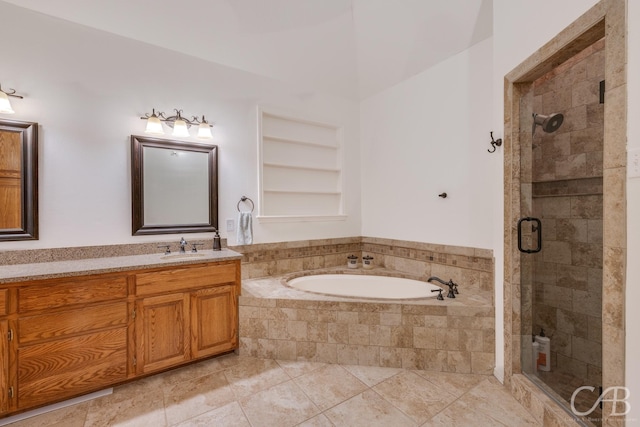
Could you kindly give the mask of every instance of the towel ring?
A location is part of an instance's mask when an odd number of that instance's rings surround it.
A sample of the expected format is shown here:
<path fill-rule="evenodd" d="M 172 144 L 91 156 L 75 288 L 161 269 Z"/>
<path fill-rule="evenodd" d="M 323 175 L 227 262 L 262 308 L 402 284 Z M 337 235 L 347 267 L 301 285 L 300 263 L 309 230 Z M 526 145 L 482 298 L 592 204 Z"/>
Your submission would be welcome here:
<path fill-rule="evenodd" d="M 237 209 L 240 213 L 240 204 L 241 202 L 245 202 L 247 201 L 251 203 L 251 212 L 255 211 L 254 210 L 254 202 L 249 198 L 243 195 L 237 205 Z"/>

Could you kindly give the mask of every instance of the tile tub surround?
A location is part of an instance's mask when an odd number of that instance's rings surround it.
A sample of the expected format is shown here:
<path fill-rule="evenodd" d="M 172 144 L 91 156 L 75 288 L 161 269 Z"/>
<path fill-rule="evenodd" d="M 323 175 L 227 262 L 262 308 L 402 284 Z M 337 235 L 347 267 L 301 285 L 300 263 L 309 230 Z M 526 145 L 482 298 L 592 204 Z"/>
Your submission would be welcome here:
<path fill-rule="evenodd" d="M 238 246 L 233 246 L 229 248 L 243 254 L 242 265 L 242 279 L 250 279 L 288 274 L 296 272 L 346 266 L 347 256 L 353 254 L 359 257 L 358 270 L 362 270 L 361 260 L 364 255 L 372 255 L 374 267 L 382 267 L 400 273 L 405 273 L 423 280 L 433 275 L 445 280 L 452 279 L 459 284 L 461 289 L 492 291 L 494 284 L 494 262 L 491 250 L 369 237 L 348 237 L 342 238 L 298 241 Z"/>
<path fill-rule="evenodd" d="M 240 355 L 276 359 L 427 370 L 459 373 L 492 374 L 494 365 L 495 329 L 494 308 L 491 303 L 491 293 L 484 291 L 466 294 L 462 291 L 456 298 L 439 301 L 434 298 L 388 302 L 326 296 L 301 291 L 285 286 L 282 282 L 285 276 L 243 280 L 243 294 L 239 300 L 240 320 Z M 393 274 L 396 272 L 375 268 L 367 274 Z M 308 273 L 340 272 L 340 269 L 327 269 Z"/>

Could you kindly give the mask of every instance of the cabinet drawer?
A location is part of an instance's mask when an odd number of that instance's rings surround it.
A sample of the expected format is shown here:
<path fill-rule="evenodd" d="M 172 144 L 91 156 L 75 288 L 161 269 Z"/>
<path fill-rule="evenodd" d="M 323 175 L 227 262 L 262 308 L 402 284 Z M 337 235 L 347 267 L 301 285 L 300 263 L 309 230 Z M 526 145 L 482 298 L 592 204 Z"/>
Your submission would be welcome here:
<path fill-rule="evenodd" d="M 112 277 L 87 279 L 80 278 L 70 279 L 63 281 L 55 281 L 19 288 L 18 304 L 20 313 L 35 310 L 50 309 L 79 304 L 85 304 L 127 298 L 127 283 L 125 275 Z"/>
<path fill-rule="evenodd" d="M 8 290 L 6 289 L 0 289 L 0 316 L 6 315 L 8 312 Z"/>
<path fill-rule="evenodd" d="M 127 302 L 121 302 L 113 303 L 61 312 L 25 317 L 21 317 L 18 321 L 18 334 L 20 346 L 21 345 L 54 338 L 60 338 L 98 330 L 127 325 Z"/>
<path fill-rule="evenodd" d="M 138 296 L 169 292 L 175 292 L 193 288 L 204 287 L 219 284 L 236 282 L 236 267 L 235 263 L 199 267 L 179 268 L 174 268 L 167 270 L 145 273 L 136 274 L 136 293 Z"/>
<path fill-rule="evenodd" d="M 126 379 L 127 343 L 126 327 L 113 330 L 54 341 L 25 347 L 18 350 L 18 406 L 22 409 L 59 400 L 99 389 Z"/>

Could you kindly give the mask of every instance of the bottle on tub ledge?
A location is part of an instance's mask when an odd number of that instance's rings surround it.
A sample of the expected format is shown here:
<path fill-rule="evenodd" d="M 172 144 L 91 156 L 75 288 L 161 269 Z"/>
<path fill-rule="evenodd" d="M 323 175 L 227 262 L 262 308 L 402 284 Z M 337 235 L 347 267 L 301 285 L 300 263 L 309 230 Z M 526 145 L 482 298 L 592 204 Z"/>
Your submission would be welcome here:
<path fill-rule="evenodd" d="M 544 329 L 541 329 L 540 334 L 535 336 L 535 342 L 539 344 L 538 351 L 538 355 L 536 359 L 536 365 L 538 370 L 543 371 L 550 371 L 550 338 L 545 336 Z"/>
<path fill-rule="evenodd" d="M 372 269 L 373 267 L 373 257 L 369 255 L 367 255 L 362 258 L 363 259 L 362 264 L 364 269 Z"/>
<path fill-rule="evenodd" d="M 350 255 L 348 256 L 347 257 L 347 267 L 351 269 L 356 269 L 358 265 L 357 264 L 358 257 L 355 255 Z"/>

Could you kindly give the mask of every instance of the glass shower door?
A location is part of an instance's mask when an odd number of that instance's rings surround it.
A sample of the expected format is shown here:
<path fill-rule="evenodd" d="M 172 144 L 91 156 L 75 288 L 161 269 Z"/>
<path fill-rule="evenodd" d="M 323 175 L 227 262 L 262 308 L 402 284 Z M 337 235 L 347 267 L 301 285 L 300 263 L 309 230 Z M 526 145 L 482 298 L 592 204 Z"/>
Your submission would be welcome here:
<path fill-rule="evenodd" d="M 603 57 L 603 39 L 534 82 L 530 128 L 521 132 L 521 160 L 520 206 L 523 217 L 518 220 L 518 246 L 521 263 L 521 315 L 522 323 L 521 364 L 523 372 L 551 396 L 571 411 L 572 404 L 580 412 L 588 411 L 597 399 L 602 381 L 602 246 L 603 202 L 602 167 L 604 105 L 599 94 L 604 74 Z M 593 425 L 599 425 L 600 414 L 597 409 L 586 417 Z M 594 387 L 594 392 L 582 391 L 572 398 L 576 389 L 583 386 Z"/>

